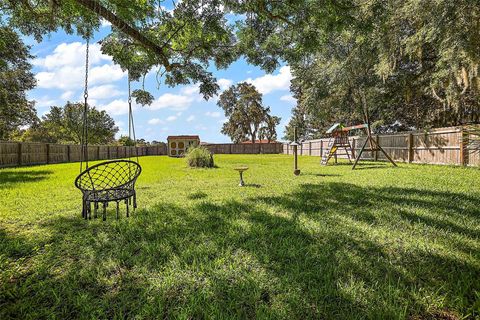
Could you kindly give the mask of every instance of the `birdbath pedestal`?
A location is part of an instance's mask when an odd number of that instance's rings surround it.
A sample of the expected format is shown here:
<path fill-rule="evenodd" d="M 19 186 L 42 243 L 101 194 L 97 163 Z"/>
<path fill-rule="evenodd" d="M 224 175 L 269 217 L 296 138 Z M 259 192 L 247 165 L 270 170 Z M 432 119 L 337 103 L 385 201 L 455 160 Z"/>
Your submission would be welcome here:
<path fill-rule="evenodd" d="M 243 166 L 241 167 L 237 167 L 233 169 L 237 171 L 238 171 L 240 176 L 240 181 L 239 186 L 241 186 L 241 187 L 245 185 L 244 181 L 243 180 L 243 172 L 249 169 L 248 168 L 247 166 Z"/>

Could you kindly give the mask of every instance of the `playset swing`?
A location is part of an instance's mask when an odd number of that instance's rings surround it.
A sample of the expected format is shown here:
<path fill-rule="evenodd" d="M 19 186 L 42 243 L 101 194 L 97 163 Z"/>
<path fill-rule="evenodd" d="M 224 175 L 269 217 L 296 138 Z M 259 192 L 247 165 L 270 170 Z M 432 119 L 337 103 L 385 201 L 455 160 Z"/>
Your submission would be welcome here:
<path fill-rule="evenodd" d="M 86 50 L 84 101 L 81 148 L 81 152 L 80 173 L 75 180 L 75 186 L 83 192 L 82 202 L 83 206 L 82 213 L 82 217 L 86 219 L 91 219 L 92 214 L 92 203 L 94 207 L 94 218 L 96 218 L 100 203 L 103 207 L 103 220 L 106 221 L 106 209 L 111 201 L 116 203 L 116 217 L 119 218 L 119 202 L 124 201 L 126 205 L 126 216 L 129 217 L 129 206 L 133 204 L 133 209 L 137 209 L 135 183 L 142 170 L 138 160 L 138 152 L 136 152 L 136 161 L 131 161 L 131 152 L 129 152 L 129 160 L 113 160 L 102 162 L 93 166 L 89 167 L 88 150 L 88 81 L 89 56 L 89 39 L 87 36 Z M 136 146 L 135 132 L 133 118 L 130 82 L 130 78 L 128 75 L 129 141 L 133 133 L 133 137 L 134 145 Z M 85 170 L 83 170 L 83 164 L 85 161 Z"/>

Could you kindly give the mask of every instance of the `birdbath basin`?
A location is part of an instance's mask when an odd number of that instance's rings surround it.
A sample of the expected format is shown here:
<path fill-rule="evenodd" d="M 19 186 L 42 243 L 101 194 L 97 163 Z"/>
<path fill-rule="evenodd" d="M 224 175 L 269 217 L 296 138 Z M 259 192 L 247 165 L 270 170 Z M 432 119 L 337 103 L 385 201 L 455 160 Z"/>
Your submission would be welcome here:
<path fill-rule="evenodd" d="M 248 168 L 247 166 L 241 166 L 239 167 L 235 167 L 234 170 L 238 171 L 240 176 L 240 181 L 239 186 L 244 186 L 245 184 L 243 180 L 243 172 L 249 169 Z"/>

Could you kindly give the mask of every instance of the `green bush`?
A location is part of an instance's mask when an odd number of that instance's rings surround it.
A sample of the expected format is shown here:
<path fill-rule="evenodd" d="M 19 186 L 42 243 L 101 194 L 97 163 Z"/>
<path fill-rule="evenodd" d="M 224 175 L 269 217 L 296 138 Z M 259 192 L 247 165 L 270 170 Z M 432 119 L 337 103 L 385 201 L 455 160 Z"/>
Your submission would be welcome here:
<path fill-rule="evenodd" d="M 188 149 L 186 156 L 187 164 L 191 167 L 199 167 L 210 168 L 214 167 L 214 161 L 213 156 L 210 151 L 206 148 L 202 146 L 199 146 Z"/>

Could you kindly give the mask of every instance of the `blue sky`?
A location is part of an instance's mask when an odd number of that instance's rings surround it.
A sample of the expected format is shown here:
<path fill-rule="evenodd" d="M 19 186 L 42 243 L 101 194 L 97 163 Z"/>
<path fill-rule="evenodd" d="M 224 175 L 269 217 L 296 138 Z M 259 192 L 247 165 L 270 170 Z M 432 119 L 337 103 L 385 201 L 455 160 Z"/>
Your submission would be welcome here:
<path fill-rule="evenodd" d="M 162 83 L 158 86 L 155 74 L 153 70 L 146 78 L 145 86 L 155 97 L 154 103 L 147 107 L 135 106 L 134 110 L 135 126 L 138 138 L 149 140 L 165 141 L 168 135 L 187 134 L 198 134 L 203 142 L 230 142 L 229 137 L 222 135 L 220 131 L 225 118 L 223 112 L 216 104 L 216 97 L 206 101 L 199 95 L 197 87 L 193 85 L 171 88 Z M 38 83 L 36 88 L 28 93 L 29 98 L 36 101 L 36 106 L 39 116 L 47 113 L 52 105 L 62 106 L 68 101 L 81 101 L 83 96 L 85 43 L 81 37 L 58 32 L 45 37 L 41 44 L 30 38 L 24 38 L 25 42 L 32 46 L 31 52 L 35 57 L 32 62 Z M 108 112 L 115 120 L 120 129 L 119 135 L 127 133 L 127 76 L 113 63 L 109 57 L 101 54 L 100 47 L 96 42 L 109 33 L 111 27 L 106 24 L 95 35 L 95 43 L 90 46 L 90 83 L 89 90 L 90 104 Z M 224 70 L 212 69 L 221 89 L 245 80 L 254 84 L 263 95 L 264 104 L 270 107 L 273 115 L 279 116 L 283 119 L 277 129 L 278 138 L 283 137 L 284 128 L 290 117 L 292 107 L 296 104 L 289 91 L 291 75 L 289 66 L 283 66 L 271 74 L 267 74 L 259 68 L 240 60 Z M 140 87 L 140 83 L 132 83 L 132 90 Z"/>

